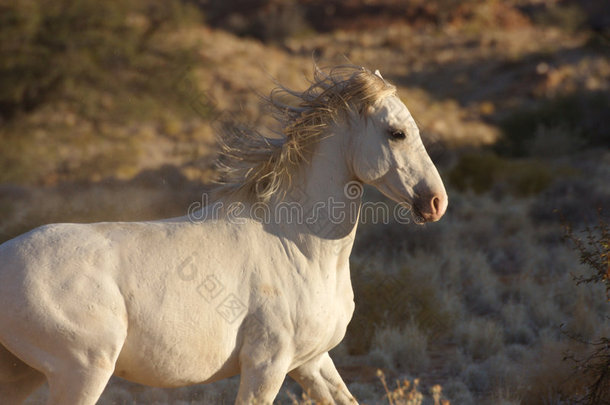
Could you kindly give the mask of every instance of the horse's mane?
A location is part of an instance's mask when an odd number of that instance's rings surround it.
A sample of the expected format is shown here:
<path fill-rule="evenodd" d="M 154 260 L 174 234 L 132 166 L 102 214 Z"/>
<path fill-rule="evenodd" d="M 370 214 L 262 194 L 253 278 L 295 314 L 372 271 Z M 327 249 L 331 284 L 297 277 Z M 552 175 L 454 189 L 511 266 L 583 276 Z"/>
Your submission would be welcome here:
<path fill-rule="evenodd" d="M 396 89 L 379 76 L 362 67 L 347 65 L 334 67 L 327 73 L 314 66 L 313 80 L 309 88 L 302 92 L 294 91 L 279 84 L 265 100 L 270 107 L 282 128 L 283 139 L 271 139 L 252 129 L 232 126 L 226 126 L 221 132 L 218 138 L 220 149 L 216 164 L 219 174 L 218 185 L 214 191 L 224 194 L 240 193 L 244 199 L 259 201 L 267 201 L 274 195 L 279 194 L 281 199 L 290 185 L 292 173 L 299 164 L 310 157 L 318 140 L 327 133 L 329 128 L 341 118 L 345 118 L 348 112 L 355 111 L 361 114 L 366 112 L 367 108 L 383 97 L 395 93 Z M 279 99 L 290 95 L 298 100 L 297 105 L 286 104 Z"/>

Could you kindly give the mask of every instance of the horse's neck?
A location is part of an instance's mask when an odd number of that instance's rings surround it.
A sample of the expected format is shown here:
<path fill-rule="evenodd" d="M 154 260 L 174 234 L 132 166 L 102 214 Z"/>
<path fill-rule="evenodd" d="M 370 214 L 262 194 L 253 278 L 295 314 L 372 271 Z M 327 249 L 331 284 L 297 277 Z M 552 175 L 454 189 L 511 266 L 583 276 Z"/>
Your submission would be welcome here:
<path fill-rule="evenodd" d="M 352 190 L 356 185 L 350 183 L 353 178 L 347 166 L 346 149 L 342 143 L 342 134 L 335 134 L 324 138 L 319 143 L 311 159 L 303 165 L 293 178 L 292 187 L 283 201 L 277 204 L 297 204 L 302 208 L 303 220 L 289 227 L 288 233 L 294 236 L 293 241 L 298 244 L 301 251 L 312 259 L 326 260 L 331 258 L 346 263 L 352 248 L 359 216 L 361 201 L 359 190 Z M 353 188 L 346 192 L 346 186 Z"/>

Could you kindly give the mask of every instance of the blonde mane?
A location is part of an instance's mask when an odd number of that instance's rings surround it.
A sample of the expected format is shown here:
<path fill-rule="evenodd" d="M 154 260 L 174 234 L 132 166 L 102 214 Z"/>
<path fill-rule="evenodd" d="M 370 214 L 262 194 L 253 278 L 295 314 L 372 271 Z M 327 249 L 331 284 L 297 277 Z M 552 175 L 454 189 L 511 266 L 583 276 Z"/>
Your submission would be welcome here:
<path fill-rule="evenodd" d="M 217 192 L 224 194 L 240 193 L 244 199 L 256 201 L 268 201 L 274 194 L 282 198 L 291 184 L 291 175 L 301 162 L 308 160 L 321 137 L 329 135 L 328 131 L 332 125 L 352 111 L 364 114 L 367 108 L 383 97 L 395 93 L 396 89 L 379 76 L 364 68 L 350 65 L 334 67 L 327 74 L 315 66 L 313 80 L 309 88 L 302 92 L 294 91 L 279 84 L 266 99 L 282 129 L 283 139 L 270 139 L 251 129 L 238 127 L 224 128 L 219 137 L 220 150 L 216 164 L 219 174 Z M 290 95 L 298 101 L 297 105 L 286 104 L 279 99 Z"/>

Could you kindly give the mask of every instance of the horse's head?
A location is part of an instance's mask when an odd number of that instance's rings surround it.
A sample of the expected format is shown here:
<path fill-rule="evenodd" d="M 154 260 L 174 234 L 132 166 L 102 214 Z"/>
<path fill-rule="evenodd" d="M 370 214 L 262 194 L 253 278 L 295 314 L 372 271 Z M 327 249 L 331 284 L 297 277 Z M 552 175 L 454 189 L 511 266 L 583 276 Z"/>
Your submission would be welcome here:
<path fill-rule="evenodd" d="M 417 126 L 409 111 L 396 94 L 389 94 L 379 99 L 365 110 L 358 120 L 357 129 L 351 133 L 352 165 L 353 175 L 363 183 L 373 185 L 385 195 L 396 202 L 409 204 L 415 212 L 426 221 L 436 221 L 442 217 L 448 205 L 448 198 L 442 181 L 422 142 Z M 381 76 L 376 72 L 381 80 Z"/>

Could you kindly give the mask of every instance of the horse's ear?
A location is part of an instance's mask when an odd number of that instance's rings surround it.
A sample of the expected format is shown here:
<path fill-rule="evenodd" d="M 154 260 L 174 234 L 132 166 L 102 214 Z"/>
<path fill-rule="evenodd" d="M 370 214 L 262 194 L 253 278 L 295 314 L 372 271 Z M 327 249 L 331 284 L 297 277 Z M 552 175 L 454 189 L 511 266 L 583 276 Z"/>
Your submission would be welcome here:
<path fill-rule="evenodd" d="M 375 70 L 374 74 L 383 80 L 382 74 L 381 76 L 379 69 Z"/>

